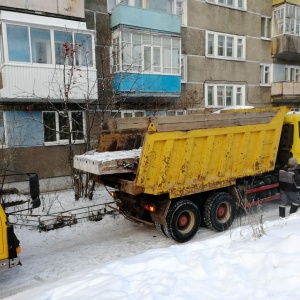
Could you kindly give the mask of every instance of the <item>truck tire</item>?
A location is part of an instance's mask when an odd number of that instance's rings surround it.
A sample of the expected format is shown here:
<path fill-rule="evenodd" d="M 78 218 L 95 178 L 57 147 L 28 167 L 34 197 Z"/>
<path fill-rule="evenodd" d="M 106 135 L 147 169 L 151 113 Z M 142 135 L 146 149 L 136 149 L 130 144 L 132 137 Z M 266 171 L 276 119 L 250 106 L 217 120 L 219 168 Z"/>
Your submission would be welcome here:
<path fill-rule="evenodd" d="M 197 232 L 199 228 L 201 216 L 200 218 L 200 212 L 196 204 L 189 200 L 181 200 L 176 202 L 173 206 L 171 206 L 168 212 L 166 217 L 167 225 L 164 229 L 166 235 L 170 235 L 171 238 L 178 242 L 183 243 L 188 241 L 194 237 Z"/>
<path fill-rule="evenodd" d="M 229 194 L 224 192 L 220 192 L 209 197 L 205 203 L 204 212 L 204 221 L 208 228 L 217 231 L 225 231 L 230 227 L 233 222 L 235 215 L 235 204 L 233 198 Z"/>

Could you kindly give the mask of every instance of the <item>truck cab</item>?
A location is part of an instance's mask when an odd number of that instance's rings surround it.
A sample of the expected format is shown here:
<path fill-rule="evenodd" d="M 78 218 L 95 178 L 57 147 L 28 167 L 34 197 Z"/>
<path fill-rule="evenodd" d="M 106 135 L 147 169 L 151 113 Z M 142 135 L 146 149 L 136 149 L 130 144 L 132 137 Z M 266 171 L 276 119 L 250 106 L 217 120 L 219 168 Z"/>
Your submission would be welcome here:
<path fill-rule="evenodd" d="M 21 251 L 20 242 L 14 233 L 14 229 L 13 225 L 9 223 L 9 216 L 14 214 L 17 211 L 11 212 L 7 212 L 8 208 L 13 206 L 20 205 L 27 203 L 30 203 L 30 209 L 36 208 L 40 206 L 39 191 L 39 182 L 37 174 L 33 173 L 27 174 L 29 178 L 29 188 L 30 192 L 31 200 L 24 200 L 13 202 L 5 202 L 2 196 L 12 190 L 16 191 L 16 189 L 11 189 L 7 190 L 1 189 L 0 192 L 1 197 L 0 206 L 0 272 L 4 271 L 17 265 L 21 265 L 19 255 Z"/>
<path fill-rule="evenodd" d="M 290 149 L 289 150 L 289 157 L 293 156 L 294 157 L 299 161 L 300 161 L 300 111 L 291 110 L 290 112 L 285 115 L 283 129 L 283 134 L 285 141 L 285 147 Z"/>

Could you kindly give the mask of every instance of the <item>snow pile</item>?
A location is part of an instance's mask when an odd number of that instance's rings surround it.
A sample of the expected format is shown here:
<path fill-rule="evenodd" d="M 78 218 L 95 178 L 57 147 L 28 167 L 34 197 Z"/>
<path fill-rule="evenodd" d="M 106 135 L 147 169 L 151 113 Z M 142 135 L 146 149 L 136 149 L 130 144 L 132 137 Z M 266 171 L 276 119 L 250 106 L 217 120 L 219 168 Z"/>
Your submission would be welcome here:
<path fill-rule="evenodd" d="M 284 219 L 278 219 L 264 222 L 264 235 L 260 238 L 254 238 L 253 229 L 249 226 L 237 227 L 223 233 L 213 233 L 210 237 L 205 239 L 201 232 L 208 230 L 201 228 L 195 239 L 185 244 L 178 244 L 161 236 L 154 236 L 152 231 L 147 230 L 139 225 L 123 222 L 111 219 L 107 222 L 97 226 L 105 226 L 108 230 L 106 237 L 112 236 L 116 239 L 109 242 L 103 241 L 105 248 L 99 249 L 101 241 L 97 242 L 97 233 L 103 237 L 100 231 L 94 230 L 85 231 L 86 223 L 82 223 L 50 233 L 60 246 L 48 244 L 49 257 L 35 257 L 30 268 L 34 269 L 36 265 L 47 262 L 43 270 L 44 274 L 56 271 L 55 257 L 59 258 L 59 250 L 55 256 L 51 256 L 51 247 L 60 249 L 62 255 L 67 255 L 62 262 L 70 259 L 73 252 L 73 266 L 75 271 L 69 270 L 69 275 L 43 282 L 38 286 L 23 291 L 5 299 L 18 300 L 28 299 L 32 300 L 57 299 L 139 299 L 226 299 L 230 300 L 239 299 L 300 299 L 299 283 L 300 279 L 300 211 Z M 108 255 L 112 252 L 124 253 L 129 246 L 131 250 L 131 256 L 120 258 L 115 257 L 112 261 L 102 262 L 98 260 L 102 250 Z M 140 248 L 140 242 L 152 249 L 134 256 L 134 249 Z M 62 232 L 70 234 L 69 238 L 61 239 Z M 74 241 L 73 230 L 77 232 L 78 241 Z M 273 208 L 278 214 L 278 205 L 274 204 Z M 95 259 L 94 267 L 87 261 Z M 143 235 L 148 236 L 148 240 L 142 240 Z M 76 264 L 80 264 L 81 271 L 76 268 Z M 83 245 L 87 238 L 90 244 Z M 114 237 L 114 231 L 121 234 Z M 163 246 L 164 240 L 168 243 Z M 14 271 L 15 267 L 7 273 Z M 33 238 L 38 238 L 34 233 Z M 130 230 L 126 232 L 121 230 Z"/>

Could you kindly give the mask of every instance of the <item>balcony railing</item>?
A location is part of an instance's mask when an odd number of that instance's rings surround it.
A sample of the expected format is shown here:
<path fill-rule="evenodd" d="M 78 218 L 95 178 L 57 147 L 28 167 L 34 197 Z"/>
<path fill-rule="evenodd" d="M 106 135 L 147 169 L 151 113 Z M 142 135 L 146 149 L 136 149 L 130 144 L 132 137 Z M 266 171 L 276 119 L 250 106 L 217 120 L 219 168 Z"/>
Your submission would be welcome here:
<path fill-rule="evenodd" d="M 66 69 L 64 73 L 63 66 L 50 66 L 11 64 L 4 64 L 1 69 L 2 81 L 0 84 L 0 97 L 3 101 L 4 98 L 13 99 L 46 99 L 50 102 L 52 99 L 61 100 L 64 98 L 64 78 L 66 79 L 70 78 L 70 70 Z M 88 99 L 97 99 L 97 78 L 96 69 L 92 69 L 88 70 L 83 67 L 82 68 L 78 68 L 73 71 L 72 80 L 70 91 L 68 95 L 71 100 L 85 101 Z"/>
<path fill-rule="evenodd" d="M 300 98 L 300 82 L 274 82 L 276 83 L 272 83 L 271 89 L 271 93 L 272 101 L 275 102 L 279 100 L 285 102 L 295 100 Z"/>

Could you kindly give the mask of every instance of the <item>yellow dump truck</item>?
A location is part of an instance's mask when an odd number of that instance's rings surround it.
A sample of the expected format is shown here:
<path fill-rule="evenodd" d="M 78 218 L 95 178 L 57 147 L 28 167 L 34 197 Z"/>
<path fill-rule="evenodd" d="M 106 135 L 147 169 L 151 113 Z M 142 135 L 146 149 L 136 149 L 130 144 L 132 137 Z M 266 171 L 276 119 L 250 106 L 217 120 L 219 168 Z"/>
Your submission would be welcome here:
<path fill-rule="evenodd" d="M 111 193 L 114 198 L 120 212 L 129 219 L 153 225 L 161 232 L 179 242 L 185 242 L 191 239 L 199 229 L 201 223 L 214 230 L 221 231 L 228 229 L 234 220 L 236 209 L 240 206 L 245 207 L 279 198 L 276 168 L 285 163 L 292 154 L 300 154 L 295 147 L 299 141 L 298 125 L 300 114 L 289 115 L 289 107 L 276 107 L 232 110 L 225 110 L 218 114 L 213 113 L 166 117 L 149 117 L 129 119 L 113 119 L 108 122 L 107 129 L 101 133 L 99 145 L 96 151 L 74 157 L 74 167 L 78 170 L 90 173 L 92 181 L 101 183 L 114 189 Z"/>
<path fill-rule="evenodd" d="M 28 203 L 30 204 L 31 209 L 36 208 L 40 206 L 39 191 L 39 183 L 37 174 L 29 173 L 31 174 L 26 174 L 29 178 L 29 185 L 31 200 L 25 200 L 11 201 L 9 202 L 5 200 L 5 195 L 9 194 L 13 194 L 18 192 L 15 188 L 5 189 L 0 189 L 1 200 L 0 207 L 0 272 L 21 264 L 19 254 L 21 251 L 20 243 L 14 232 L 14 228 L 9 222 L 9 215 L 15 213 L 16 211 L 9 213 L 11 207 Z M 25 174 L 10 172 L 4 172 L 7 174 L 4 176 L 15 175 L 23 175 Z"/>

